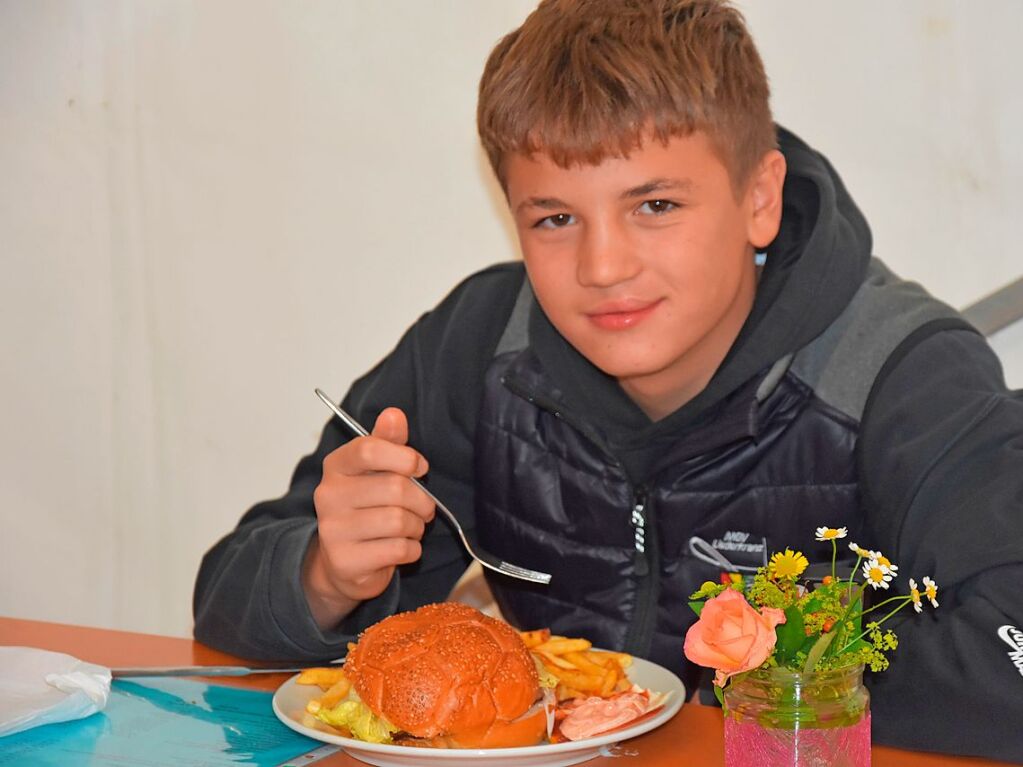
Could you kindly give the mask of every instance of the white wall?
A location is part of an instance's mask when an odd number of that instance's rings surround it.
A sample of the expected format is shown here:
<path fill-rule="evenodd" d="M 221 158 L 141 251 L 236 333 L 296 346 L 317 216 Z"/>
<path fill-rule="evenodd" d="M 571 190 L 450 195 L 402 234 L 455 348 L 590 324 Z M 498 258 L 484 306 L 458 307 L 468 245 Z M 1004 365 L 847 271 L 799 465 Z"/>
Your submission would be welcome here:
<path fill-rule="evenodd" d="M 386 3 L 150 0 L 0 0 L 0 393 L 6 410 L 0 436 L 0 614 L 188 635 L 191 585 L 200 556 L 255 501 L 282 493 L 297 457 L 312 447 L 326 415 L 311 389 L 321 385 L 336 395 L 392 346 L 399 333 L 470 269 L 514 256 L 515 249 L 474 136 L 475 88 L 485 56 L 496 39 L 523 19 L 534 0 L 390 0 Z M 1023 202 L 1023 94 L 1010 73 L 1023 71 L 1023 55 L 1012 34 L 1023 26 L 1023 3 L 988 0 L 982 14 L 964 2 L 842 3 L 742 2 L 772 75 L 777 118 L 831 156 L 873 223 L 877 251 L 895 268 L 960 306 L 1023 273 L 1010 228 Z M 1023 332 L 998 338 L 1004 356 L 1023 361 Z M 1014 382 L 1023 386 L 1023 363 L 1015 362 Z"/>

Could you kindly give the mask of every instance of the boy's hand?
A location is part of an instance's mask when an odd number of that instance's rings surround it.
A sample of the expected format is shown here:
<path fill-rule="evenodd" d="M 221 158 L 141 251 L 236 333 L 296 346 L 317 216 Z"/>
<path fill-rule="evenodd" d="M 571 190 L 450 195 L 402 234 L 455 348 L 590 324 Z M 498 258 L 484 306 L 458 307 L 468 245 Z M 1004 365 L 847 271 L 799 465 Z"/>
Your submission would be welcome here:
<path fill-rule="evenodd" d="M 417 561 L 421 554 L 420 540 L 435 511 L 433 501 L 410 481 L 409 476 L 421 477 L 428 471 L 428 463 L 418 452 L 407 446 L 408 426 L 405 414 L 397 408 L 387 408 L 379 415 L 370 436 L 356 438 L 330 453 L 324 460 L 322 478 L 313 495 L 319 533 L 310 546 L 303 574 L 303 586 L 314 617 L 322 629 L 334 626 L 360 602 L 378 596 L 389 585 L 396 566 Z"/>

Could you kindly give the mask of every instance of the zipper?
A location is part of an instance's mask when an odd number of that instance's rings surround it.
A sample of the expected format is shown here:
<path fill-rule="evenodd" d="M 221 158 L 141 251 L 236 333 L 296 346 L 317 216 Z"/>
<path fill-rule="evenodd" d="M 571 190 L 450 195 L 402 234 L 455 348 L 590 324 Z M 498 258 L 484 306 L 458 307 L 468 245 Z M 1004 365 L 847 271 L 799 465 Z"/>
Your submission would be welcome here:
<path fill-rule="evenodd" d="M 645 578 L 649 573 L 649 564 L 646 549 L 646 493 L 644 488 L 637 488 L 634 494 L 633 504 L 630 519 L 634 532 L 634 566 L 636 574 Z"/>
<path fill-rule="evenodd" d="M 634 490 L 630 519 L 634 535 L 634 571 L 637 577 L 636 608 L 626 636 L 625 645 L 626 652 L 643 657 L 648 654 L 655 626 L 659 586 L 657 575 L 659 567 L 658 549 L 653 521 L 653 510 L 646 488 L 638 485 Z"/>
<path fill-rule="evenodd" d="M 653 523 L 653 510 L 650 504 L 647 489 L 641 485 L 633 487 L 630 520 L 634 536 L 633 563 L 637 581 L 636 608 L 626 636 L 623 650 L 643 658 L 648 654 L 655 627 L 659 586 L 657 575 L 660 566 L 655 529 Z M 513 393 L 562 420 L 582 435 L 605 454 L 616 468 L 623 469 L 622 465 L 603 441 L 592 429 L 566 416 L 555 401 L 535 394 L 519 381 L 502 375 L 501 383 Z"/>

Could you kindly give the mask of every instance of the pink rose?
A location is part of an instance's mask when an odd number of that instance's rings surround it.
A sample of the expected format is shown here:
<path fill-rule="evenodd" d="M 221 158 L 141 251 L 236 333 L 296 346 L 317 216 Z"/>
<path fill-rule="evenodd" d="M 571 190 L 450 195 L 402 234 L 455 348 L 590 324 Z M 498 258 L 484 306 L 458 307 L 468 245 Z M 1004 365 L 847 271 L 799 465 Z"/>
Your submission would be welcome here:
<path fill-rule="evenodd" d="M 757 668 L 768 658 L 776 643 L 775 626 L 786 621 L 783 610 L 773 608 L 763 608 L 762 612 L 757 612 L 738 591 L 729 588 L 705 603 L 698 620 L 687 632 L 684 644 L 684 654 L 691 661 L 699 665 L 716 669 L 714 683 L 722 687 L 731 675 Z"/>

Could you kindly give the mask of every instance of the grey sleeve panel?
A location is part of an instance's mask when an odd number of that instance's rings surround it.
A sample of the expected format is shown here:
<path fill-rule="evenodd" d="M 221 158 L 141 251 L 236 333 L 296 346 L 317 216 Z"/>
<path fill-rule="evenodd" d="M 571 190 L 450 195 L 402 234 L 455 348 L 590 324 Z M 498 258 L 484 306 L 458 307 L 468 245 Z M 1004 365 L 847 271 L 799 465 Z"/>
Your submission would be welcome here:
<path fill-rule="evenodd" d="M 505 328 L 499 341 L 493 356 L 496 357 L 507 352 L 520 351 L 528 346 L 529 338 L 529 318 L 531 309 L 535 299 L 528 276 L 524 276 L 523 282 Z"/>
<path fill-rule="evenodd" d="M 953 308 L 929 295 L 919 284 L 901 280 L 877 258 L 871 260 L 866 279 L 843 312 L 828 329 L 796 354 L 790 371 L 812 388 L 821 400 L 857 421 L 861 420 L 865 404 L 877 375 L 892 352 L 916 329 L 934 320 L 961 317 Z"/>

